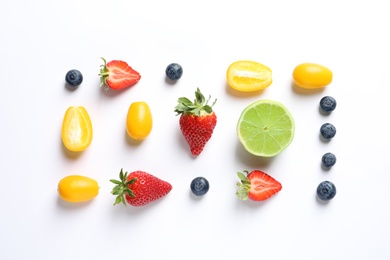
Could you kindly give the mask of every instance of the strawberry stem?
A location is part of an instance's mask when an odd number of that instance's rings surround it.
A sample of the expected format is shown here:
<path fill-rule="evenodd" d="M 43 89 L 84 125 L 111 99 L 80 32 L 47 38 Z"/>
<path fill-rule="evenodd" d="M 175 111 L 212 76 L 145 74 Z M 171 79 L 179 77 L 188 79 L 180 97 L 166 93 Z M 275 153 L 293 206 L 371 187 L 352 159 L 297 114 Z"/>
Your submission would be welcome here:
<path fill-rule="evenodd" d="M 207 104 L 211 98 L 211 96 L 206 100 L 204 96 L 199 89 L 198 87 L 195 93 L 195 98 L 194 102 L 185 97 L 180 97 L 178 100 L 178 104 L 175 108 L 174 113 L 175 111 L 177 116 L 178 115 L 182 114 L 200 116 L 206 113 L 206 114 L 210 114 L 213 113 L 212 108 L 215 104 L 217 100 L 216 98 L 215 100 L 211 106 Z"/>
<path fill-rule="evenodd" d="M 104 85 L 107 86 L 107 85 L 106 81 L 109 75 L 109 70 L 106 65 L 106 60 L 104 58 L 100 57 L 103 60 L 104 64 L 99 67 L 101 67 L 99 77 L 100 75 L 100 86 Z"/>
<path fill-rule="evenodd" d="M 132 197 L 136 197 L 135 196 L 133 192 L 128 186 L 136 182 L 138 178 L 133 178 L 129 180 L 127 180 L 128 176 L 127 172 L 124 173 L 122 168 L 119 174 L 119 180 L 112 179 L 109 181 L 117 185 L 112 189 L 111 193 L 117 196 L 114 204 L 112 205 L 116 205 L 122 203 L 126 206 L 126 202 L 125 197 L 126 194 Z"/>
<path fill-rule="evenodd" d="M 237 176 L 239 177 L 240 181 L 241 182 L 237 182 L 237 190 L 236 195 L 240 200 L 244 200 L 244 201 L 248 199 L 248 195 L 250 188 L 250 184 L 251 184 L 247 176 L 247 175 L 244 174 L 240 172 L 237 172 Z M 248 174 L 248 171 L 244 171 L 244 173 Z"/>

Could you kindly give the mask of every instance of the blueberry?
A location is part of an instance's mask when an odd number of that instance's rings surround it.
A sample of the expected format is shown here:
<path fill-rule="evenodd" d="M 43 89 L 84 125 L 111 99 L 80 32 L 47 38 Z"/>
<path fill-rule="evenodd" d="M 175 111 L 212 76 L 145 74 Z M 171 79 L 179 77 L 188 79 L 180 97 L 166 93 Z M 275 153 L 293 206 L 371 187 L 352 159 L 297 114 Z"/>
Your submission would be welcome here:
<path fill-rule="evenodd" d="M 320 183 L 317 188 L 317 194 L 318 198 L 324 201 L 328 201 L 334 198 L 336 194 L 336 188 L 334 184 L 332 182 L 328 181 L 324 181 Z"/>
<path fill-rule="evenodd" d="M 181 65 L 180 65 L 176 63 L 172 63 L 168 65 L 165 72 L 167 77 L 172 80 L 176 80 L 180 79 L 183 73 L 183 69 L 182 69 Z"/>
<path fill-rule="evenodd" d="M 81 72 L 77 70 L 73 69 L 73 70 L 68 71 L 65 77 L 65 81 L 71 86 L 76 87 L 81 84 L 83 80 L 83 76 Z"/>
<path fill-rule="evenodd" d="M 337 103 L 335 99 L 333 97 L 329 96 L 324 96 L 320 101 L 320 107 L 323 112 L 328 113 L 333 112 L 331 111 L 335 110 Z"/>
<path fill-rule="evenodd" d="M 209 189 L 209 183 L 207 179 L 203 177 L 198 177 L 194 179 L 193 179 L 190 186 L 191 190 L 195 196 L 201 196 L 207 193 Z"/>
<path fill-rule="evenodd" d="M 335 165 L 336 161 L 336 156 L 332 153 L 325 153 L 322 157 L 322 165 L 326 168 L 330 168 Z"/>
<path fill-rule="evenodd" d="M 335 136 L 336 132 L 336 130 L 335 126 L 329 123 L 326 123 L 322 125 L 320 129 L 321 136 L 325 139 L 331 139 Z"/>

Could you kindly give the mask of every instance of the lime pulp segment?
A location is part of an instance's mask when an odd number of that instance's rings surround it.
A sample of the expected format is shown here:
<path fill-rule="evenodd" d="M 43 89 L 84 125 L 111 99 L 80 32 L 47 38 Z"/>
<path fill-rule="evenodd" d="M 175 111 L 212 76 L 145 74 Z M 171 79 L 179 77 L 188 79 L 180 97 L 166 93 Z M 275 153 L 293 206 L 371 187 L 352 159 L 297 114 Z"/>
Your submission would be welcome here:
<path fill-rule="evenodd" d="M 243 110 L 237 125 L 237 134 L 240 141 L 246 150 L 252 154 L 264 157 L 271 157 L 275 156 L 284 150 L 292 141 L 294 136 L 295 126 L 294 121 L 292 116 L 285 106 L 278 102 L 270 100 L 260 100 L 251 104 Z"/>

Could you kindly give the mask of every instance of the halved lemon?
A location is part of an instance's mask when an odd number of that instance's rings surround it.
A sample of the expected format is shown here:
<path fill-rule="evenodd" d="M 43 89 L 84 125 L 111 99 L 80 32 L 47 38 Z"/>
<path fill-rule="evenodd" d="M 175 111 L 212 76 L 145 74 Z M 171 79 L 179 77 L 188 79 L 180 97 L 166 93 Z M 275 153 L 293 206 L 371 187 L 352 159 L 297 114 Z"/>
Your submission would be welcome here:
<path fill-rule="evenodd" d="M 231 64 L 228 68 L 226 75 L 228 85 L 234 89 L 243 92 L 248 92 L 261 90 L 266 88 L 272 84 L 272 73 L 271 69 L 264 65 L 260 63 L 246 60 L 238 61 Z"/>

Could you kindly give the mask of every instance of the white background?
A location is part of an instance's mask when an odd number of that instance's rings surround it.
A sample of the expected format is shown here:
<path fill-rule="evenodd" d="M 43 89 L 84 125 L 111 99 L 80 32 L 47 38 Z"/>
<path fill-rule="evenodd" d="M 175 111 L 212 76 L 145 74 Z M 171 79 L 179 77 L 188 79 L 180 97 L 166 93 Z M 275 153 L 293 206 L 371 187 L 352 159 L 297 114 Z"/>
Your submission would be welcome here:
<path fill-rule="evenodd" d="M 390 46 L 389 33 L 390 17 L 387 1 L 191 1 L 101 1 L 50 1 L 46 0 L 26 1 L 3 0 L 0 12 L 1 57 L 0 114 L 0 175 L 0 259 L 189 259 L 373 259 L 390 259 L 390 224 L 389 201 L 390 193 L 388 109 L 389 97 Z M 235 127 L 241 111 L 252 102 L 266 98 L 281 102 L 291 111 L 296 123 L 295 139 L 285 151 L 273 159 L 263 159 L 252 156 L 243 149 L 236 136 Z M 179 96 L 192 97 L 197 86 L 203 93 L 219 99 L 214 109 L 219 119 L 213 136 L 200 156 L 192 157 L 178 126 L 178 118 L 173 111 Z M 166 197 L 143 208 L 115 206 L 109 179 L 116 178 L 121 168 L 127 171 L 144 170 L 170 182 L 174 188 Z M 254 60 L 266 65 L 273 70 L 273 84 L 261 93 L 243 94 L 233 91 L 226 84 L 225 73 L 230 63 L 243 59 Z M 69 106 L 84 106 L 89 112 L 94 130 L 93 142 L 87 151 L 77 155 L 67 152 L 61 142 L 61 126 L 64 113 Z M 282 183 L 283 189 L 277 195 L 262 203 L 239 201 L 235 196 L 237 178 L 236 171 L 259 169 L 267 172 Z M 99 67 L 102 63 L 99 57 L 125 60 L 143 76 L 134 87 L 119 92 L 107 91 L 99 87 Z M 96 179 L 100 187 L 99 195 L 89 203 L 69 204 L 58 199 L 57 186 L 59 179 L 71 174 L 80 174 Z M 333 82 L 322 91 L 302 92 L 292 86 L 291 75 L 294 67 L 303 62 L 314 62 L 329 67 L 334 73 Z M 150 136 L 140 144 L 130 141 L 125 134 L 125 117 L 130 103 L 141 100 L 148 102 L 153 115 L 154 125 Z M 338 193 L 330 203 L 322 204 L 316 198 L 316 187 L 323 180 L 334 181 Z M 191 196 L 190 181 L 197 176 L 205 176 L 211 184 L 209 192 L 201 199 Z M 84 74 L 84 81 L 76 91 L 65 88 L 65 73 L 71 69 L 78 69 Z M 180 63 L 184 70 L 183 77 L 174 85 L 165 80 L 165 67 L 172 62 Z M 334 96 L 338 103 L 335 111 L 327 117 L 318 111 L 319 100 L 325 95 Z M 334 124 L 337 129 L 336 137 L 326 144 L 319 139 L 319 127 L 326 122 Z M 337 155 L 337 164 L 328 172 L 320 167 L 321 157 L 327 151 Z"/>

